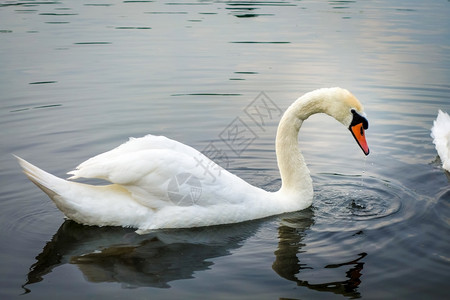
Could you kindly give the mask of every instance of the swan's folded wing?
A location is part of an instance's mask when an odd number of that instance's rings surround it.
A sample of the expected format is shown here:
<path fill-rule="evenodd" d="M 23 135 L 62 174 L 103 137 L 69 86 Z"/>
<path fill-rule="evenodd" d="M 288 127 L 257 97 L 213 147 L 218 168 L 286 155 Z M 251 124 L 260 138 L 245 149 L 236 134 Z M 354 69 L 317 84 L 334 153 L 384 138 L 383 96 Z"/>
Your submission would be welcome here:
<path fill-rule="evenodd" d="M 153 209 L 157 209 L 169 205 L 174 205 L 168 196 L 169 183 L 174 180 L 177 175 L 185 173 L 199 173 L 198 167 L 196 167 L 196 162 L 191 156 L 167 149 L 149 149 L 114 156 L 114 159 L 101 159 L 97 158 L 95 162 L 81 167 L 73 172 L 74 177 L 93 178 L 99 178 L 121 186 L 128 190 L 132 195 L 134 199 L 144 205 Z"/>
<path fill-rule="evenodd" d="M 239 197 L 232 201 L 228 199 L 238 185 L 240 190 L 252 187 L 236 176 L 223 169 L 200 152 L 188 146 L 164 137 L 147 136 L 139 139 L 132 139 L 128 142 L 110 151 L 94 157 L 79 165 L 77 169 L 68 174 L 74 175 L 69 179 L 84 178 L 96 178 L 103 179 L 115 184 L 119 184 L 130 192 L 135 200 L 149 208 L 158 209 L 167 206 L 179 205 L 186 206 L 186 202 L 178 203 L 180 199 L 173 201 L 180 196 L 188 195 L 197 205 L 204 206 L 214 205 L 223 202 L 225 198 L 229 202 L 239 202 L 243 200 Z M 170 189 L 178 189 L 177 185 L 183 180 L 190 180 L 180 187 L 188 190 L 174 191 Z M 197 186 L 191 181 L 198 181 Z M 175 191 L 175 195 L 170 193 Z"/>
<path fill-rule="evenodd" d="M 168 149 L 149 149 L 116 155 L 113 157 L 96 157 L 95 161 L 90 161 L 89 164 L 82 164 L 75 170 L 69 173 L 73 175 L 70 179 L 83 178 L 97 178 L 106 180 L 112 183 L 124 185 L 130 185 L 147 183 L 153 185 L 157 184 L 169 179 L 177 174 L 181 172 L 189 172 L 195 168 L 195 161 L 191 156 Z"/>
<path fill-rule="evenodd" d="M 119 161 L 128 157 L 132 159 L 135 158 L 136 153 L 146 150 L 153 150 L 162 149 L 189 155 L 193 157 L 198 155 L 200 153 L 191 147 L 162 136 L 147 135 L 141 138 L 131 138 L 125 143 L 109 151 L 100 154 L 89 159 L 77 166 L 75 170 L 69 172 L 66 174 L 73 175 L 67 179 L 76 179 L 81 177 L 88 178 L 99 178 L 108 180 L 106 173 L 110 170 L 105 168 L 107 164 L 110 168 L 114 162 Z"/>

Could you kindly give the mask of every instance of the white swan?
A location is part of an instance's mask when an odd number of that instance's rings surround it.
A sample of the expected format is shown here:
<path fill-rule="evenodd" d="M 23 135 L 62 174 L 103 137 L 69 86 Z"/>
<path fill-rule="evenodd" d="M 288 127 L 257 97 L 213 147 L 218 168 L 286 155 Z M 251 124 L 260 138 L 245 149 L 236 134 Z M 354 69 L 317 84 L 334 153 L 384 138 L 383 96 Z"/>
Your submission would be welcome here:
<path fill-rule="evenodd" d="M 282 182 L 280 190 L 276 192 L 268 192 L 249 184 L 240 178 L 221 168 L 198 151 L 188 146 L 162 136 L 149 135 L 136 139 L 132 138 L 127 142 L 112 150 L 89 159 L 67 174 L 73 175 L 68 179 L 85 178 L 100 178 L 109 181 L 111 185 L 97 186 L 68 181 L 54 176 L 17 157 L 20 164 L 28 178 L 47 194 L 66 217 L 82 224 L 104 226 L 120 226 L 137 228 L 142 233 L 152 229 L 167 228 L 196 227 L 240 222 L 303 209 L 311 205 L 313 197 L 312 180 L 298 146 L 298 133 L 303 121 L 314 113 L 325 113 L 335 118 L 349 129 L 366 156 L 370 152 L 365 139 L 364 130 L 369 127 L 361 104 L 349 91 L 339 88 L 313 90 L 297 99 L 285 112 L 278 126 L 276 141 L 276 154 Z M 209 171 L 216 171 L 214 176 Z"/>
<path fill-rule="evenodd" d="M 442 165 L 444 169 L 450 172 L 450 116 L 446 113 L 440 110 L 439 109 L 437 119 L 433 122 L 433 126 L 431 130 L 431 137 L 433 138 L 433 142 L 440 158 L 442 162 Z"/>

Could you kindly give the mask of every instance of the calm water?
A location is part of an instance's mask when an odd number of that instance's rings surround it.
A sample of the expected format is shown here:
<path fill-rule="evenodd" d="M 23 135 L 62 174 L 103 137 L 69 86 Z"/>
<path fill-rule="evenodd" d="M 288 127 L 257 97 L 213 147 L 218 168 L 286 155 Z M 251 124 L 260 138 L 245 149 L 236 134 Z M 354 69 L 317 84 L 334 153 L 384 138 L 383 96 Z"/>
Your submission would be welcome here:
<path fill-rule="evenodd" d="M 401 0 L 355 1 L 100 1 L 10 1 L 0 1 L 0 299 L 46 299 L 50 296 L 67 299 L 91 298 L 172 299 L 203 297 L 213 299 L 337 299 L 348 298 L 387 299 L 444 299 L 450 292 L 448 285 L 450 268 L 450 175 L 441 169 L 429 133 L 438 109 L 450 111 L 450 2 L 442 0 L 422 1 Z M 304 211 L 241 224 L 189 230 L 158 231 L 141 237 L 129 229 L 85 227 L 65 220 L 54 204 L 21 173 L 12 152 L 61 177 L 90 156 L 111 149 L 135 135 L 162 134 L 204 151 L 213 144 L 220 152 L 221 165 L 253 184 L 274 191 L 280 184 L 274 150 L 274 138 L 279 115 L 277 108 L 260 123 L 245 113 L 263 99 L 282 110 L 303 93 L 325 86 L 341 86 L 349 89 L 364 103 L 370 125 L 367 135 L 371 153 L 366 159 L 347 130 L 328 117 L 314 116 L 304 124 L 299 138 L 315 184 L 314 206 Z M 223 131 L 236 120 L 246 123 L 256 136 L 244 149 L 230 149 L 221 137 Z"/>

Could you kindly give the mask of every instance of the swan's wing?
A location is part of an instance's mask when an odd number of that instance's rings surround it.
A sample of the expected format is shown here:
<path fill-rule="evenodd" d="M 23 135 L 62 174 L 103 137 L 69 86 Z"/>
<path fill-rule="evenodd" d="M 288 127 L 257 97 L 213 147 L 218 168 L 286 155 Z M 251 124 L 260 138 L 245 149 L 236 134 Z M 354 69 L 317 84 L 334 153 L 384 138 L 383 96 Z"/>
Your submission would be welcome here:
<path fill-rule="evenodd" d="M 223 200 L 236 184 L 247 185 L 245 182 L 223 169 L 198 151 L 188 146 L 164 137 L 148 136 L 138 139 L 131 139 L 126 143 L 112 150 L 96 156 L 79 165 L 76 170 L 69 172 L 73 176 L 69 179 L 82 178 L 100 178 L 122 186 L 129 190 L 135 200 L 146 206 L 157 210 L 168 205 L 212 205 Z"/>
<path fill-rule="evenodd" d="M 197 156 L 199 152 L 191 147 L 163 136 L 147 135 L 141 138 L 130 138 L 129 141 L 109 151 L 100 154 L 89 159 L 77 166 L 75 170 L 69 172 L 66 174 L 73 175 L 68 179 L 76 179 L 81 177 L 88 178 L 99 178 L 108 180 L 103 172 L 107 171 L 98 167 L 103 165 L 108 161 L 114 161 L 123 156 L 127 156 L 132 157 L 133 154 L 144 150 L 161 149 L 165 149 L 193 156 Z"/>

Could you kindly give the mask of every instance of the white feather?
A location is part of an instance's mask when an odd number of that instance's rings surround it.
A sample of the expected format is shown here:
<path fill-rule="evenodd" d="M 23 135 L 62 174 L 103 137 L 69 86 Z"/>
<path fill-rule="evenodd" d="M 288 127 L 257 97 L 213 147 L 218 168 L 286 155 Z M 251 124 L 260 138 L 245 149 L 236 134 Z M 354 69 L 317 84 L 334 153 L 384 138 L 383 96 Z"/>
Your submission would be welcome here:
<path fill-rule="evenodd" d="M 450 116 L 445 112 L 439 110 L 438 115 L 436 119 L 433 123 L 433 126 L 431 130 L 431 135 L 433 139 L 433 142 L 440 158 L 442 162 L 442 165 L 444 169 L 450 172 Z"/>

